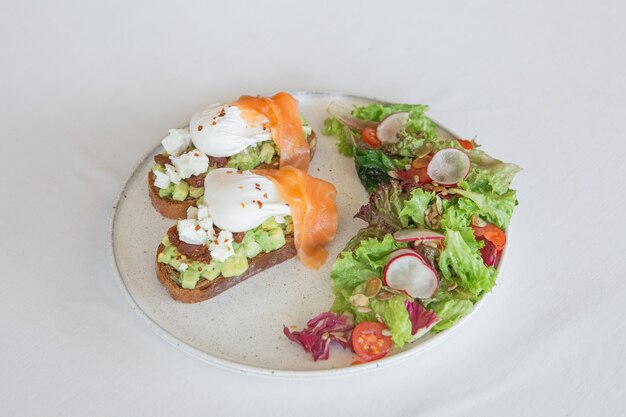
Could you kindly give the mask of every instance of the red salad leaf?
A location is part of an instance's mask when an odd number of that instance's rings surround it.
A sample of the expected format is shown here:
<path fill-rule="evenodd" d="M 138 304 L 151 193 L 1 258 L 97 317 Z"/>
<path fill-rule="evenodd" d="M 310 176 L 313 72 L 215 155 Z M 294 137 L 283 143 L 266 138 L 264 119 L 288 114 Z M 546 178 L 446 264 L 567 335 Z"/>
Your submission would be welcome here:
<path fill-rule="evenodd" d="M 439 318 L 434 312 L 427 310 L 416 300 L 412 302 L 406 301 L 405 303 L 412 326 L 411 333 L 414 337 L 418 332 L 422 333 L 416 337 L 419 337 L 424 334 L 437 323 L 441 320 Z"/>
<path fill-rule="evenodd" d="M 495 244 L 488 240 L 482 237 L 478 237 L 477 240 L 481 240 L 484 242 L 484 246 L 480 250 L 482 258 L 486 266 L 494 266 L 496 261 L 497 252 L 497 248 Z"/>
<path fill-rule="evenodd" d="M 351 317 L 344 315 L 340 315 L 330 312 L 326 312 L 320 314 L 307 322 L 307 328 L 301 331 L 297 331 L 291 332 L 286 325 L 283 330 L 285 335 L 291 340 L 302 346 L 306 351 L 311 352 L 313 358 L 316 362 L 318 359 L 325 360 L 329 358 L 330 342 L 334 341 L 338 343 L 345 349 L 349 344 L 352 330 L 354 326 Z"/>

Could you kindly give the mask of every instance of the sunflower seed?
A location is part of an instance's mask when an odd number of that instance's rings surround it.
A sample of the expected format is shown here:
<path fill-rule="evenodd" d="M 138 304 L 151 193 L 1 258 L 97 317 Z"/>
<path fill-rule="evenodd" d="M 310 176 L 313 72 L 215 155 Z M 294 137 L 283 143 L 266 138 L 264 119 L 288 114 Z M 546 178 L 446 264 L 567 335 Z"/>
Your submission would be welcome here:
<path fill-rule="evenodd" d="M 381 333 L 383 336 L 387 336 L 387 337 L 391 336 L 391 331 L 388 329 L 383 329 L 381 332 Z"/>
<path fill-rule="evenodd" d="M 372 309 L 367 307 L 357 307 L 356 310 L 357 312 L 362 313 L 368 313 L 372 311 Z"/>
<path fill-rule="evenodd" d="M 399 179 L 399 178 L 396 172 L 392 170 L 391 170 L 387 172 L 388 176 L 395 179 Z"/>
<path fill-rule="evenodd" d="M 456 282 L 454 283 L 447 288 L 447 291 L 451 291 L 457 288 L 458 286 L 458 285 Z"/>

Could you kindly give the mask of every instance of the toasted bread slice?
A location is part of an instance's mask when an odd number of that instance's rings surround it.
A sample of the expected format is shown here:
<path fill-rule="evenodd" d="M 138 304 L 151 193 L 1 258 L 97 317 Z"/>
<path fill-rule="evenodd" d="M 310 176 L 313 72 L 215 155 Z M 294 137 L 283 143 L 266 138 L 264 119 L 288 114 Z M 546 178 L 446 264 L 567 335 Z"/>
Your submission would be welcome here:
<path fill-rule="evenodd" d="M 261 253 L 255 257 L 248 260 L 248 268 L 242 275 L 233 277 L 225 278 L 221 275 L 211 281 L 201 278 L 194 289 L 185 289 L 178 285 L 179 273 L 176 269 L 169 265 L 158 262 L 158 254 L 165 249 L 162 243 L 157 249 L 156 273 L 159 280 L 173 299 L 185 303 L 196 303 L 204 301 L 216 296 L 231 287 L 240 283 L 256 274 L 272 267 L 296 256 L 296 250 L 293 236 L 287 236 L 285 245 L 278 249 L 267 253 Z"/>
<path fill-rule="evenodd" d="M 190 198 L 183 201 L 179 201 L 168 198 L 160 197 L 159 192 L 159 188 L 154 185 L 155 177 L 151 170 L 148 173 L 148 186 L 150 199 L 155 209 L 164 217 L 172 219 L 177 219 L 186 218 L 188 208 L 196 205 L 198 199 Z M 310 157 L 312 159 L 316 150 L 317 140 L 314 130 L 313 130 L 307 139 L 311 150 Z M 270 169 L 279 167 L 279 158 L 277 154 L 270 164 L 263 164 L 258 167 L 260 169 Z"/>

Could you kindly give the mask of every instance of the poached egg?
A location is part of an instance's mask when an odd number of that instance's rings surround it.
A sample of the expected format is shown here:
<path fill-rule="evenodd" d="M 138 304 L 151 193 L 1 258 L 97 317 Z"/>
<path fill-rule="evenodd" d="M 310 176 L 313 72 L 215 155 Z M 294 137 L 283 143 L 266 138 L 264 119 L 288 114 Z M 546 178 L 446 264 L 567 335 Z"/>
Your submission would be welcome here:
<path fill-rule="evenodd" d="M 271 140 L 268 119 L 264 118 L 254 125 L 249 125 L 244 119 L 239 108 L 232 105 L 217 103 L 197 112 L 192 116 L 189 127 L 191 139 L 195 147 L 211 157 L 230 157 L 258 143 Z"/>
<path fill-rule="evenodd" d="M 206 175 L 204 200 L 214 224 L 221 229 L 233 232 L 244 232 L 255 228 L 271 217 L 281 218 L 287 215 L 291 215 L 291 210 L 280 195 L 277 186 L 269 179 L 263 176 L 255 174 L 249 171 L 240 171 L 230 168 L 219 168 L 211 171 Z"/>

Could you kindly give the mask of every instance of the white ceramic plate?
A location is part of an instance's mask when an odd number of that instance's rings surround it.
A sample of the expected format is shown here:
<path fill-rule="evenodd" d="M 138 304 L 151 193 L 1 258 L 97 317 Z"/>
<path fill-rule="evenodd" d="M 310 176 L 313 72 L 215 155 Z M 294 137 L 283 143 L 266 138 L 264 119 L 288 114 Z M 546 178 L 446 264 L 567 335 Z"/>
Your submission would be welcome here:
<path fill-rule="evenodd" d="M 135 168 L 120 194 L 112 212 L 110 238 L 114 269 L 125 294 L 134 310 L 161 337 L 188 353 L 216 365 L 245 373 L 295 378 L 326 377 L 358 373 L 400 362 L 422 351 L 449 334 L 450 330 L 434 335 L 430 334 L 376 362 L 352 366 L 357 357 L 351 352 L 333 345 L 329 360 L 314 362 L 309 354 L 282 334 L 283 324 L 302 328 L 307 320 L 328 309 L 333 301 L 330 276 L 332 262 L 348 241 L 365 223 L 352 217 L 367 200 L 367 195 L 357 177 L 352 159 L 341 156 L 336 149 L 334 139 L 322 135 L 323 120 L 327 117 L 325 109 L 332 100 L 351 104 L 364 104 L 375 100 L 343 94 L 299 92 L 293 94 L 299 101 L 299 109 L 318 134 L 317 151 L 310 169 L 311 174 L 333 183 L 338 191 L 339 228 L 335 241 L 328 247 L 330 255 L 327 263 L 318 271 L 306 270 L 295 258 L 259 274 L 206 302 L 188 305 L 174 301 L 156 279 L 154 262 L 156 246 L 174 221 L 162 217 L 152 207 L 148 196 L 147 173 L 153 164 L 153 155 L 161 150 L 156 146 Z M 440 135 L 451 136 L 449 131 L 440 127 Z M 452 328 L 462 325 L 463 319 Z"/>

